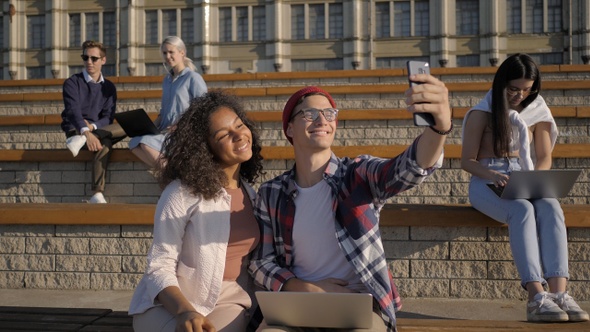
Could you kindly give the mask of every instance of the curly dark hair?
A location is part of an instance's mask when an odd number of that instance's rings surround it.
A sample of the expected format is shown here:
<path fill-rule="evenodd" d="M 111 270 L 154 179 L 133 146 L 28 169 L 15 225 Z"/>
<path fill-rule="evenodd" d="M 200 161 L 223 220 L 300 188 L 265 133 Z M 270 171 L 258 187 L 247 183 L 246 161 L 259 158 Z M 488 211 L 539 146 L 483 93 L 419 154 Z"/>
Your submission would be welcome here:
<path fill-rule="evenodd" d="M 252 132 L 252 158 L 240 165 L 240 176 L 251 185 L 262 173 L 262 161 L 260 140 L 254 124 L 247 116 L 238 98 L 221 90 L 213 90 L 197 98 L 193 99 L 188 109 L 181 117 L 174 130 L 166 138 L 163 145 L 163 157 L 167 161 L 165 167 L 158 172 L 159 183 L 163 187 L 178 178 L 195 195 L 201 195 L 208 200 L 218 196 L 222 188 L 227 185 L 228 181 L 227 177 L 217 161 L 208 142 L 210 135 L 210 115 L 222 107 L 226 107 L 234 111 L 239 118 Z"/>

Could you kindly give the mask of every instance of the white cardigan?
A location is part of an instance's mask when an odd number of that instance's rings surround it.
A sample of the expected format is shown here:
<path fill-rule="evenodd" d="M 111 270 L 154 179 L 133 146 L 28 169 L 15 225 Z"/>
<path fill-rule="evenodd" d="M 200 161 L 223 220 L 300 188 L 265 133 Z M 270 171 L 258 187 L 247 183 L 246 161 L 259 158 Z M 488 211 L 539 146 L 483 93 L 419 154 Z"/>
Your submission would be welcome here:
<path fill-rule="evenodd" d="M 520 112 L 520 117 L 526 124 L 529 127 L 541 122 L 547 122 L 551 124 L 550 135 L 552 150 L 555 145 L 558 134 L 558 131 L 556 123 L 549 108 L 541 95 L 538 95 L 529 105 Z M 463 135 L 466 121 L 471 111 L 476 110 L 483 111 L 491 113 L 492 97 L 492 90 L 490 89 L 485 96 L 477 105 L 473 107 L 465 114 L 463 122 L 462 133 L 462 141 L 466 139 Z M 535 164 L 536 160 L 534 145 L 534 139 L 531 139 L 529 149 L 530 157 Z M 517 132 L 513 131 L 512 142 L 520 142 Z M 520 148 L 517 144 L 515 150 Z M 514 148 L 512 144 L 510 148 Z"/>
<path fill-rule="evenodd" d="M 156 300 L 156 296 L 165 288 L 171 286 L 178 286 L 183 294 L 199 313 L 206 316 L 213 310 L 220 294 L 225 264 L 226 252 L 230 231 L 230 196 L 225 190 L 219 198 L 208 200 L 193 195 L 176 179 L 166 187 L 158 201 L 154 221 L 153 243 L 148 253 L 148 267 L 136 289 L 132 298 L 129 311 L 130 315 L 142 313 L 153 307 L 161 304 Z M 241 181 L 252 202 L 255 197 L 255 191 L 243 181 Z"/>

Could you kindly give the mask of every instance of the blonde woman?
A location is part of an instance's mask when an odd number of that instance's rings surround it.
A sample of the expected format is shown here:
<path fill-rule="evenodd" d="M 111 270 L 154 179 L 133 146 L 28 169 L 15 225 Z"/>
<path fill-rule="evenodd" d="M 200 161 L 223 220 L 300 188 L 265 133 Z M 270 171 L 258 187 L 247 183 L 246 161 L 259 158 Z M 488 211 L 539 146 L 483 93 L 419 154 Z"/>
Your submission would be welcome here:
<path fill-rule="evenodd" d="M 160 113 L 158 117 L 155 121 L 156 126 L 160 129 L 161 133 L 157 135 L 153 135 L 137 136 L 132 138 L 129 143 L 129 147 L 135 155 L 152 169 L 161 168 L 165 162 L 161 157 L 161 150 L 165 136 L 174 126 L 181 116 L 189 106 L 191 100 L 202 95 L 207 92 L 207 87 L 202 77 L 194 70 L 196 69 L 191 59 L 186 56 L 186 47 L 182 39 L 176 36 L 170 36 L 165 38 L 161 45 L 161 50 L 165 66 L 168 72 L 163 81 L 162 90 L 162 99 Z"/>

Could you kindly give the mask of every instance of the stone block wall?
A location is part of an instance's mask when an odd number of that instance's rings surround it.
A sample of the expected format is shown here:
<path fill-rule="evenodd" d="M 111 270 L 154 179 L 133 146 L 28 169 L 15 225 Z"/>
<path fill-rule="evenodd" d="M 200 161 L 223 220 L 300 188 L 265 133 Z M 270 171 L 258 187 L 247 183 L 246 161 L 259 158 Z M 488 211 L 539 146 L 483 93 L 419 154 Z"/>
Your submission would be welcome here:
<path fill-rule="evenodd" d="M 116 290 L 130 290 L 135 288 L 146 267 L 146 255 L 151 244 L 152 226 L 66 226 L 44 225 L 0 225 L 0 285 L 5 288 Z M 381 231 L 388 263 L 402 297 L 413 297 L 512 299 L 525 299 L 526 293 L 519 285 L 518 274 L 513 263 L 508 241 L 506 228 L 496 227 L 383 227 Z M 590 229 L 580 228 L 569 228 L 570 274 L 569 292 L 580 300 L 590 300 L 590 293 L 586 291 L 590 285 L 590 247 L 588 243 Z"/>

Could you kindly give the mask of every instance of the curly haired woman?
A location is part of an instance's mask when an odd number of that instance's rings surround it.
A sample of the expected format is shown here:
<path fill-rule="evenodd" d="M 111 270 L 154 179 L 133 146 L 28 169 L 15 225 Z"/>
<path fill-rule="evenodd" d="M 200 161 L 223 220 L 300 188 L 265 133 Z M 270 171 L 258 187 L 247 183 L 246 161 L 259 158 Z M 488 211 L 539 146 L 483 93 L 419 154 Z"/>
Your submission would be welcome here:
<path fill-rule="evenodd" d="M 237 98 L 216 90 L 192 101 L 188 109 L 164 143 L 164 156 L 168 162 L 158 175 L 161 185 L 165 187 L 156 209 L 152 246 L 149 251 L 147 269 L 132 298 L 129 313 L 134 316 L 134 330 L 139 331 L 245 331 L 250 319 L 254 287 L 246 270 L 250 254 L 260 240 L 259 228 L 252 210 L 255 193 L 250 186 L 262 172 L 261 146 L 253 124 L 247 117 Z"/>

